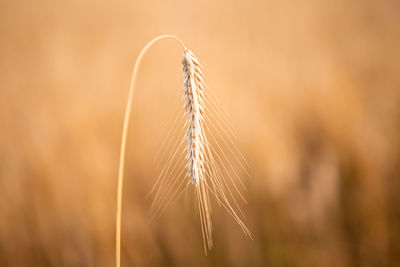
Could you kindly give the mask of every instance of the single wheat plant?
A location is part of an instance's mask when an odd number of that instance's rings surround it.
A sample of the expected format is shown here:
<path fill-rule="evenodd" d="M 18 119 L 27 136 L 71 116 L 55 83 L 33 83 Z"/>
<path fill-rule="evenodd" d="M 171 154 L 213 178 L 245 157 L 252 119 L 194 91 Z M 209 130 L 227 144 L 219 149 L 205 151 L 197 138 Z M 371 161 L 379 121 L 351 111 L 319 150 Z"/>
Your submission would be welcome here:
<path fill-rule="evenodd" d="M 248 175 L 246 168 L 247 163 L 235 144 L 233 131 L 226 112 L 217 97 L 210 92 L 205 84 L 203 68 L 198 59 L 183 43 L 180 39 L 172 35 L 161 35 L 150 41 L 141 51 L 135 64 L 132 75 L 124 120 L 122 135 L 118 180 L 116 227 L 116 266 L 120 267 L 121 235 L 121 217 L 123 182 L 127 137 L 136 77 L 141 60 L 148 49 L 157 41 L 163 39 L 172 39 L 178 41 L 184 51 L 182 60 L 183 80 L 183 94 L 184 104 L 182 108 L 182 115 L 176 117 L 172 126 L 179 125 L 179 119 L 183 120 L 183 136 L 177 139 L 175 143 L 171 141 L 174 134 L 170 132 L 166 134 L 163 143 L 164 147 L 176 146 L 166 157 L 165 164 L 150 192 L 154 196 L 150 211 L 150 220 L 156 218 L 168 205 L 176 200 L 190 187 L 196 193 L 205 253 L 213 247 L 210 194 L 214 197 L 219 206 L 223 207 L 235 220 L 247 236 L 251 237 L 251 233 L 243 222 L 244 216 L 236 197 L 237 195 L 245 202 L 242 191 L 246 189 L 241 180 L 239 173 L 241 171 Z"/>

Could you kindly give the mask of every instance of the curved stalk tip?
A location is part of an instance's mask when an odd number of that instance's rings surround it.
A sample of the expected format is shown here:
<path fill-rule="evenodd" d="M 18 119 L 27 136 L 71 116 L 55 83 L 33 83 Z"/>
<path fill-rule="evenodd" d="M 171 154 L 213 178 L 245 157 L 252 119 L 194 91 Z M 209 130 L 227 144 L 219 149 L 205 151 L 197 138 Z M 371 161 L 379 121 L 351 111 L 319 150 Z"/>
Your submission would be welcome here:
<path fill-rule="evenodd" d="M 121 261 L 121 216 L 122 204 L 123 182 L 125 159 L 127 138 L 129 122 L 131 114 L 132 104 L 134 92 L 134 88 L 139 67 L 141 62 L 144 55 L 151 46 L 158 41 L 162 39 L 173 39 L 179 42 L 179 43 L 186 52 L 186 48 L 182 41 L 177 37 L 173 35 L 161 35 L 156 37 L 147 43 L 141 51 L 135 63 L 131 78 L 126 108 L 124 118 L 122 134 L 119 166 L 118 175 L 117 198 L 116 226 L 116 267 L 120 267 Z"/>

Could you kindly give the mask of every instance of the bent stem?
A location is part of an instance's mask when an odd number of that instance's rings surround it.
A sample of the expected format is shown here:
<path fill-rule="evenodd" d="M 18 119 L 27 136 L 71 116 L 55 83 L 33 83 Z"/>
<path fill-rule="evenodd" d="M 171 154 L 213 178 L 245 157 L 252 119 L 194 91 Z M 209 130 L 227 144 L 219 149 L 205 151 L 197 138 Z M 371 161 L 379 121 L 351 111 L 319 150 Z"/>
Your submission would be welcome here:
<path fill-rule="evenodd" d="M 121 215 L 122 203 L 123 183 L 124 171 L 127 137 L 130 117 L 131 113 L 133 97 L 134 93 L 134 88 L 139 67 L 143 57 L 147 50 L 156 42 L 162 39 L 173 39 L 179 42 L 185 51 L 186 48 L 182 41 L 177 37 L 172 35 L 162 35 L 157 37 L 156 37 L 147 43 L 145 47 L 141 51 L 135 63 L 131 78 L 128 97 L 124 118 L 122 136 L 120 154 L 119 168 L 118 175 L 117 198 L 116 226 L 116 267 L 120 267 L 121 257 Z"/>

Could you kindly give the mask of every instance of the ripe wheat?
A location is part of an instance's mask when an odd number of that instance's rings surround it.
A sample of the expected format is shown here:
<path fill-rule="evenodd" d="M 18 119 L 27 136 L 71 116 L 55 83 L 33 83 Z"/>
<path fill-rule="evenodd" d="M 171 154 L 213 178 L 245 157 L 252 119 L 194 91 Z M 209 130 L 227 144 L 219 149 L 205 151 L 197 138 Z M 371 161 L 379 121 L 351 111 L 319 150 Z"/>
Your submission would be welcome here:
<path fill-rule="evenodd" d="M 244 217 L 235 198 L 235 192 L 244 201 L 242 194 L 235 182 L 239 182 L 244 187 L 234 165 L 238 165 L 245 171 L 245 161 L 232 140 L 232 133 L 231 126 L 225 114 L 220 111 L 220 101 L 211 95 L 206 86 L 202 67 L 195 55 L 185 47 L 181 40 L 171 35 L 163 35 L 153 39 L 143 48 L 136 61 L 132 76 L 123 127 L 118 180 L 116 227 L 116 266 L 120 267 L 121 221 L 123 178 L 127 135 L 135 82 L 139 66 L 145 52 L 158 40 L 166 38 L 176 39 L 184 49 L 182 62 L 185 118 L 185 134 L 175 151 L 171 153 L 161 173 L 150 192 L 155 194 L 151 207 L 150 220 L 154 219 L 158 215 L 172 202 L 176 200 L 189 186 L 193 187 L 197 198 L 199 212 L 205 252 L 213 247 L 210 194 L 216 198 L 218 205 L 226 209 L 242 229 L 245 234 L 251 237 L 250 232 L 240 217 Z M 184 151 L 185 155 L 185 166 L 178 175 L 176 171 L 179 167 L 179 148 L 186 143 Z M 235 163 L 226 155 L 220 143 L 220 139 L 234 157 Z M 241 216 L 237 215 L 237 211 L 241 212 Z M 208 141 L 209 136 L 212 142 Z M 241 158 L 237 157 L 238 153 Z"/>

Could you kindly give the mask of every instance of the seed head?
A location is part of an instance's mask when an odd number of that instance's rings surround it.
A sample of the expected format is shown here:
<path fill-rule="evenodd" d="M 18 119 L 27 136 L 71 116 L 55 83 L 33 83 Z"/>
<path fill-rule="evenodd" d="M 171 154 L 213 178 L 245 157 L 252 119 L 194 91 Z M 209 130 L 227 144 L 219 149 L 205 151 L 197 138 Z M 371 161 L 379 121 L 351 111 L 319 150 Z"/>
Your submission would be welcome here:
<path fill-rule="evenodd" d="M 187 144 L 186 149 L 187 153 L 186 157 L 187 161 L 186 169 L 188 170 L 187 175 L 196 186 L 199 186 L 200 180 L 205 180 L 205 144 L 206 140 L 205 136 L 204 125 L 205 88 L 203 74 L 200 63 L 192 52 L 188 48 L 183 55 L 183 61 L 182 61 L 184 81 L 185 109 L 187 116 L 187 122 L 188 128 L 186 134 Z"/>

